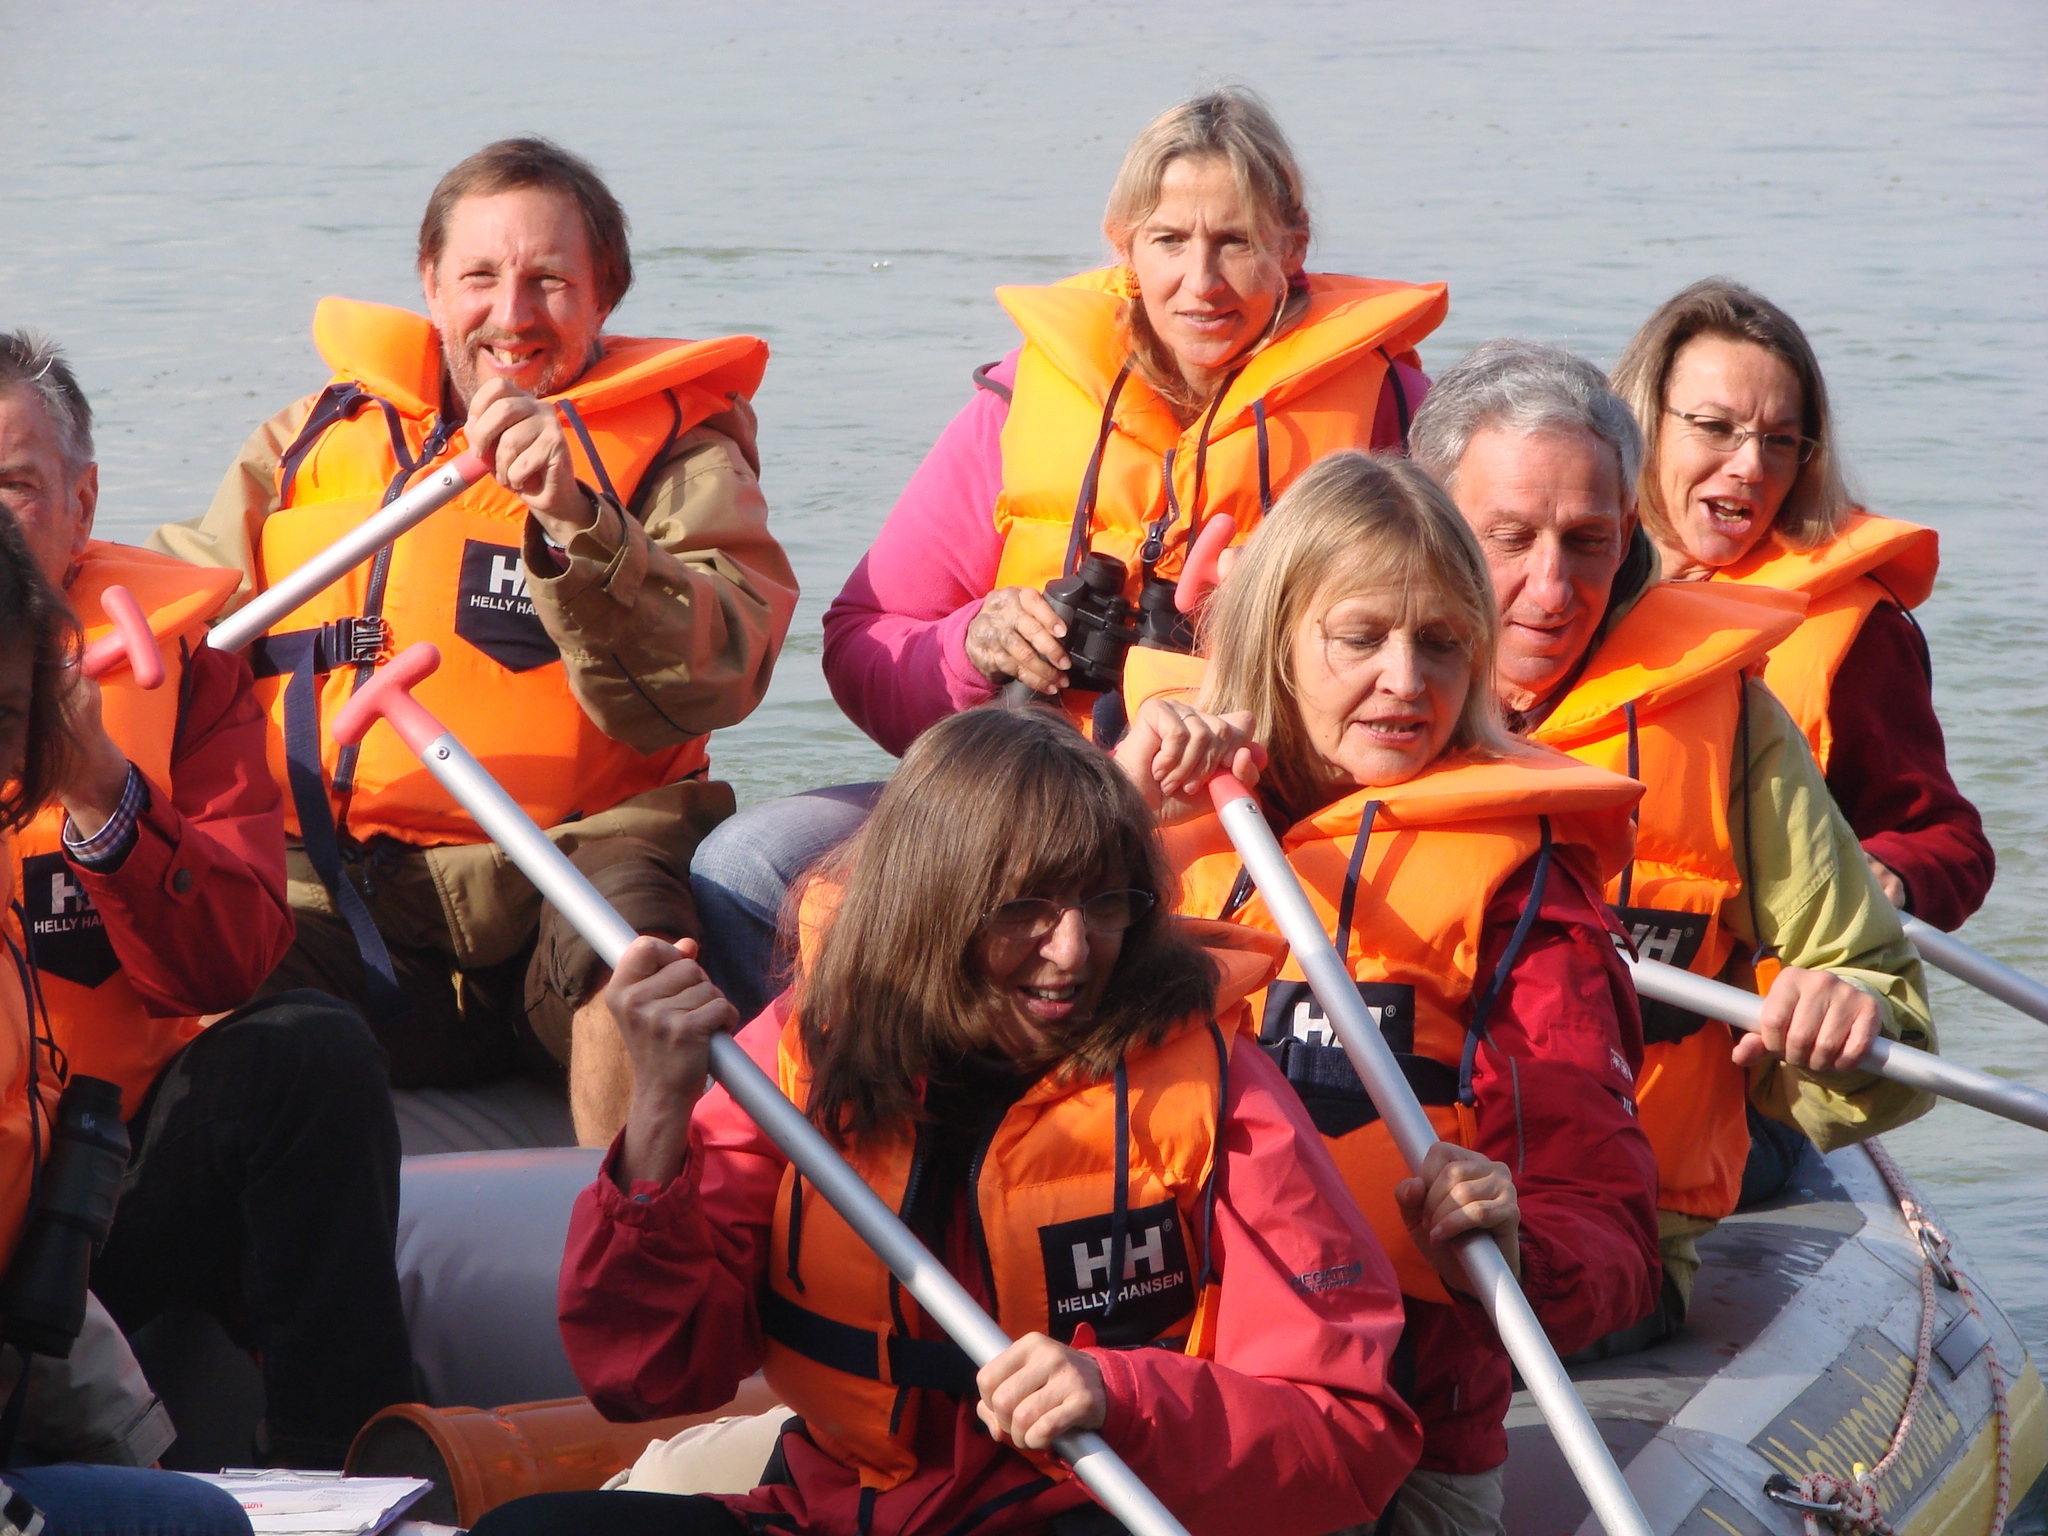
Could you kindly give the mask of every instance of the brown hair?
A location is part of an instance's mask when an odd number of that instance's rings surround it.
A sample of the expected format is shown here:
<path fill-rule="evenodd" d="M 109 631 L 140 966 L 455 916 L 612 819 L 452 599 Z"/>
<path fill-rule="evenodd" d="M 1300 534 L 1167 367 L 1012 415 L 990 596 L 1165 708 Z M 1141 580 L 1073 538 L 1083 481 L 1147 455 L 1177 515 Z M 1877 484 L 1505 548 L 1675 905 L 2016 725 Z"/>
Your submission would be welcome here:
<path fill-rule="evenodd" d="M 1802 434 L 1818 445 L 1802 466 L 1770 527 L 1796 549 L 1811 549 L 1835 536 L 1852 506 L 1840 461 L 1834 450 L 1832 422 L 1825 382 L 1815 352 L 1793 317 L 1753 290 L 1725 278 L 1713 277 L 1690 284 L 1659 307 L 1626 345 L 1612 376 L 1615 391 L 1631 406 L 1646 443 L 1637 501 L 1644 522 L 1659 538 L 1671 538 L 1670 518 L 1658 499 L 1656 476 L 1666 416 L 1668 375 L 1682 347 L 1703 334 L 1753 344 L 1786 363 L 1799 383 L 1802 400 Z"/>
<path fill-rule="evenodd" d="M 1295 481 L 1246 545 L 1239 563 L 1202 616 L 1202 650 L 1210 657 L 1201 706 L 1211 712 L 1251 711 L 1255 737 L 1266 745 L 1271 760 L 1262 777 L 1279 805 L 1297 818 L 1317 806 L 1321 779 L 1300 713 L 1293 667 L 1293 638 L 1307 615 L 1361 589 L 1385 583 L 1441 597 L 1470 651 L 1470 687 L 1447 748 L 1481 755 L 1506 746 L 1492 679 L 1499 624 L 1491 578 L 1476 538 L 1445 492 L 1418 465 L 1346 450 L 1321 459 Z"/>
<path fill-rule="evenodd" d="M 32 659 L 33 675 L 24 762 L 18 777 L 0 786 L 0 833 L 15 831 L 34 818 L 68 776 L 77 754 L 68 672 L 78 657 L 81 639 L 78 624 L 65 602 L 44 577 L 16 521 L 0 513 L 0 649 L 25 648 Z"/>
<path fill-rule="evenodd" d="M 1239 88 L 1221 88 L 1171 107 L 1146 127 L 1129 147 L 1110 192 L 1102 227 L 1113 249 L 1127 264 L 1133 235 L 1158 206 L 1165 170 L 1179 158 L 1220 159 L 1229 165 L 1258 251 L 1285 262 L 1306 250 L 1311 231 L 1302 174 L 1292 148 L 1268 108 L 1253 92 Z M 1186 415 L 1209 403 L 1195 396 L 1168 350 L 1152 330 L 1138 294 L 1127 295 L 1121 320 L 1132 362 L 1156 391 Z M 1290 271 L 1290 286 L 1276 307 L 1273 323 L 1260 345 L 1279 332 L 1298 293 Z"/>
<path fill-rule="evenodd" d="M 621 206 L 592 164 L 541 137 L 496 140 L 468 157 L 444 174 L 428 200 L 419 231 L 418 260 L 424 268 L 437 265 L 445 244 L 447 223 L 455 205 L 466 196 L 488 196 L 529 187 L 565 194 L 579 206 L 588 235 L 600 308 L 609 313 L 631 287 L 632 272 L 627 219 Z"/>
<path fill-rule="evenodd" d="M 1155 906 L 1128 931 L 1099 1009 L 1050 1047 L 1042 1064 L 1089 1080 L 1106 1076 L 1127 1050 L 1161 1040 L 1181 1019 L 1213 1007 L 1213 972 L 1200 952 L 1178 937 L 1170 920 L 1178 895 L 1143 799 L 1110 758 L 1049 708 L 985 706 L 944 719 L 914 741 L 862 830 L 818 870 L 837 902 L 808 936 L 811 959 L 799 969 L 794 1000 L 811 1077 L 808 1112 L 821 1129 L 841 1140 L 874 1137 L 920 1118 L 919 1084 L 974 1052 L 991 1048 L 1006 1000 L 980 976 L 973 951 L 984 916 L 1005 901 L 1112 882 L 1151 892 Z"/>

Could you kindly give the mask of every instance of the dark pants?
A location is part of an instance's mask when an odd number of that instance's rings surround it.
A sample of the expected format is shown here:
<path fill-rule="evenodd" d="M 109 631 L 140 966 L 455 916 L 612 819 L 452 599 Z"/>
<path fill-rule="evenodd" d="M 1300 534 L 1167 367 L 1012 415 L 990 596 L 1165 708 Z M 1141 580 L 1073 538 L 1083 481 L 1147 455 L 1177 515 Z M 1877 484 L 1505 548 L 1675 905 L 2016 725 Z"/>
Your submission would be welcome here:
<path fill-rule="evenodd" d="M 613 1491 L 609 1492 L 539 1494 L 519 1499 L 487 1513 L 472 1529 L 472 1536 L 638 1536 L 745 1536 L 747 1528 L 714 1497 Z"/>
<path fill-rule="evenodd" d="M 372 1006 L 361 955 L 348 924 L 331 910 L 295 904 L 296 935 L 293 947 L 262 988 L 263 996 L 310 986 L 332 993 L 362 1011 L 388 1054 L 393 1087 L 457 1089 L 523 1073 L 554 1076 L 568 1059 L 571 1017 L 607 973 L 600 958 L 550 904 L 540 903 L 535 929 L 509 958 L 487 966 L 459 969 L 446 906 L 423 854 L 385 837 L 363 847 L 355 872 L 391 959 L 404 1006 L 394 1017 L 379 1017 Z M 671 939 L 700 937 L 686 869 L 653 841 L 617 835 L 579 847 L 570 858 L 636 930 Z M 318 892 L 317 877 L 301 848 L 288 849 L 288 868 L 296 892 Z"/>
<path fill-rule="evenodd" d="M 338 1467 L 356 1430 L 375 1410 L 416 1397 L 409 1342 L 395 1269 L 400 1147 L 383 1053 L 358 1015 L 326 994 L 302 990 L 269 997 L 212 1026 L 189 1044 L 162 1072 L 129 1131 L 135 1147 L 110 1239 L 92 1267 L 92 1287 L 122 1328 L 132 1334 L 172 1305 L 190 1301 L 213 1313 L 236 1342 L 256 1354 L 264 1373 L 270 1460 L 307 1467 Z"/>

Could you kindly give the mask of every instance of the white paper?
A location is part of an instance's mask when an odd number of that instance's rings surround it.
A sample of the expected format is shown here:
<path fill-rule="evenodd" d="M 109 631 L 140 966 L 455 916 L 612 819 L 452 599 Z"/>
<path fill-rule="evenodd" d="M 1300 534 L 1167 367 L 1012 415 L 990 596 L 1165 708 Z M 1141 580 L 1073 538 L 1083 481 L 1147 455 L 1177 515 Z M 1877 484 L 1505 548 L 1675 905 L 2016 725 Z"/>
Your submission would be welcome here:
<path fill-rule="evenodd" d="M 380 1530 L 433 1486 L 426 1480 L 409 1478 L 345 1477 L 339 1474 L 278 1470 L 250 1471 L 231 1469 L 220 1474 L 188 1474 L 226 1490 L 240 1502 L 257 1536 L 366 1536 Z"/>

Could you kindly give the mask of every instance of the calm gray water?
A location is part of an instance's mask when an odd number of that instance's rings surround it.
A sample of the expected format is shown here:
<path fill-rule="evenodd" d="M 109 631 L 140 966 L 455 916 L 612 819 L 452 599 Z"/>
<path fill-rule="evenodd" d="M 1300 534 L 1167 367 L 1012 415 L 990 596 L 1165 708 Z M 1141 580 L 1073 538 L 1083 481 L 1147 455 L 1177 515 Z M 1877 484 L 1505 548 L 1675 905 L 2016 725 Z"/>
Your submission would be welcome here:
<path fill-rule="evenodd" d="M 1451 284 L 1452 316 L 1423 353 L 1432 369 L 1502 332 L 1570 343 L 1605 365 L 1651 306 L 1683 283 L 1715 271 L 1753 282 L 1799 315 L 1820 349 L 1853 465 L 1871 505 L 1942 529 L 1944 580 L 1924 613 L 1955 775 L 1983 808 L 2001 857 L 1998 887 L 1964 936 L 2037 975 L 2048 975 L 2048 690 L 2048 545 L 2040 504 L 2048 473 L 2048 13 L 2035 4 L 1592 6 L 1482 4 L 880 7 L 342 3 L 53 5 L 0 2 L 0 325 L 37 324 L 65 340 L 101 415 L 102 529 L 123 537 L 197 512 L 256 421 L 325 380 L 306 333 L 315 299 L 329 293 L 417 305 L 409 255 L 422 201 L 441 170 L 489 138 L 532 130 L 559 138 L 604 168 L 633 216 L 639 280 L 614 325 L 641 334 L 757 333 L 776 353 L 760 398 L 767 491 L 806 591 L 768 703 L 716 747 L 743 800 L 881 773 L 888 763 L 832 706 L 818 669 L 820 615 L 980 364 L 1015 343 L 992 287 L 1051 279 L 1100 260 L 1099 209 L 1124 145 L 1157 110 L 1221 78 L 1257 86 L 1281 114 L 1314 180 L 1320 268 Z M 1942 1108 L 1891 1141 L 1973 1250 L 2037 1350 L 2048 1346 L 2048 1140 L 1962 1108 Z M 2048 1087 L 2048 1030 L 1937 980 L 1944 1048 L 1955 1057 Z"/>

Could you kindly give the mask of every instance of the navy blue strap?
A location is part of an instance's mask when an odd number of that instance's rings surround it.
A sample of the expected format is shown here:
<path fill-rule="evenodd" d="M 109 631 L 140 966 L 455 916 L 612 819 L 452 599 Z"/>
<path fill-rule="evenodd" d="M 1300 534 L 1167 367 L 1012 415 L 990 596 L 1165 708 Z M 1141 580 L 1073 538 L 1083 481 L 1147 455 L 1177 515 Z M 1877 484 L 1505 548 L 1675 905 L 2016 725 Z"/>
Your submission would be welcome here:
<path fill-rule="evenodd" d="M 950 1341 L 921 1340 L 894 1333 L 886 1336 L 823 1316 L 770 1289 L 761 1298 L 761 1317 L 764 1334 L 813 1362 L 863 1380 L 881 1381 L 880 1367 L 885 1346 L 892 1385 L 939 1391 L 968 1398 L 977 1395 L 975 1366 L 962 1349 Z"/>
<path fill-rule="evenodd" d="M 288 781 L 308 857 L 350 929 L 363 962 L 366 991 L 373 1021 L 389 1022 L 407 1011 L 390 955 L 363 898 L 343 869 L 338 829 L 333 817 L 321 761 L 318 687 L 325 670 L 315 666 L 315 645 L 321 630 L 265 637 L 263 659 L 272 672 L 289 674 L 284 691 L 285 741 Z"/>
<path fill-rule="evenodd" d="M 565 397 L 556 401 L 557 408 L 567 420 L 583 448 L 603 494 L 616 504 L 620 501 L 605 465 L 575 405 Z"/>
<path fill-rule="evenodd" d="M 1108 1297 L 1100 1322 L 1106 1326 L 1114 1314 L 1121 1294 L 1128 1235 L 1129 1119 L 1129 1095 L 1127 1069 L 1124 1058 L 1119 1057 L 1113 1071 L 1114 1112 L 1113 1149 L 1113 1186 L 1109 1259 L 1110 1267 L 1106 1282 Z"/>
<path fill-rule="evenodd" d="M 1401 451 L 1405 456 L 1409 450 L 1411 413 L 1405 389 L 1399 375 L 1399 366 L 1384 346 L 1377 349 L 1388 364 L 1386 379 L 1393 389 L 1401 441 Z"/>
<path fill-rule="evenodd" d="M 1626 762 L 1627 777 L 1640 782 L 1639 736 L 1635 701 L 1629 701 L 1623 705 L 1627 735 Z M 1623 907 L 1630 905 L 1635 857 L 1633 845 L 1629 859 L 1621 874 L 1617 905 Z M 1631 809 L 1631 822 L 1639 826 L 1640 799 Z"/>
<path fill-rule="evenodd" d="M 1469 1108 L 1475 1103 L 1472 1081 L 1478 1044 L 1483 1037 L 1491 1007 L 1512 971 L 1543 902 L 1553 850 L 1552 829 L 1547 815 L 1539 818 L 1541 840 L 1530 891 L 1507 946 L 1486 985 L 1474 1002 L 1464 1044 L 1458 1076 L 1458 1101 Z"/>

